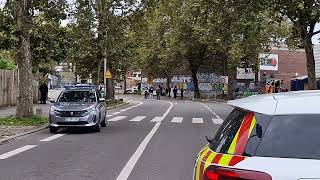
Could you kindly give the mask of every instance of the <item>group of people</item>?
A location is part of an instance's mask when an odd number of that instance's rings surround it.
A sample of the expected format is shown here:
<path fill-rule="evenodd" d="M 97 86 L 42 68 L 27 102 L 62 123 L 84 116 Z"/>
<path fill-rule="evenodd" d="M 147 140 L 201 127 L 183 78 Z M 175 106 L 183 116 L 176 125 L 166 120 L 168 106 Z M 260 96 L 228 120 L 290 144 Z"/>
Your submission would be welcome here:
<path fill-rule="evenodd" d="M 160 100 L 162 95 L 168 96 L 167 95 L 169 96 L 167 97 L 171 97 L 171 91 L 173 92 L 173 96 L 175 99 L 177 98 L 178 90 L 177 86 L 174 86 L 174 87 L 172 90 L 171 87 L 167 88 L 165 88 L 165 93 L 163 93 L 163 87 L 160 85 L 156 87 L 156 89 L 153 88 L 153 86 L 150 86 L 148 90 L 147 88 L 145 91 L 145 99 L 148 99 L 148 96 L 151 100 L 152 98 L 153 100 L 154 90 L 157 97 L 157 100 Z M 181 99 L 183 99 L 184 95 L 184 90 L 182 87 L 180 90 Z"/>

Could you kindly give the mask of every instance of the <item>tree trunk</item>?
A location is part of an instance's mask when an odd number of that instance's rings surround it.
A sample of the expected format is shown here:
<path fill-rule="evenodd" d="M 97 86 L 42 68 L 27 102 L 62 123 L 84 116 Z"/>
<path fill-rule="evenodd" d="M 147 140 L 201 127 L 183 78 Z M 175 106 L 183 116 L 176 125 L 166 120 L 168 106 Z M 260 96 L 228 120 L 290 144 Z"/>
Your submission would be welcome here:
<path fill-rule="evenodd" d="M 18 91 L 17 104 L 16 115 L 18 118 L 22 118 L 29 117 L 33 116 L 33 84 L 32 65 L 30 47 L 30 36 L 29 31 L 33 22 L 29 13 L 30 2 L 23 0 L 16 0 L 16 11 L 17 29 L 19 41 L 18 47 L 19 45 L 18 55 L 17 53 L 16 59 L 18 67 Z"/>
<path fill-rule="evenodd" d="M 123 94 L 126 94 L 127 86 L 126 78 L 126 74 L 123 75 L 124 81 L 124 90 Z"/>
<path fill-rule="evenodd" d="M 112 78 L 106 79 L 106 99 L 114 99 L 114 89 L 113 76 Z M 111 70 L 112 69 L 111 64 L 107 62 L 107 70 L 108 68 L 111 72 L 112 76 L 113 74 L 113 72 Z"/>
<path fill-rule="evenodd" d="M 236 96 L 235 95 L 236 79 L 236 69 L 234 69 L 230 68 L 229 70 L 228 68 L 228 98 L 231 100 L 235 99 Z"/>
<path fill-rule="evenodd" d="M 106 99 L 114 99 L 114 89 L 113 78 L 109 78 L 111 79 L 107 79 L 106 83 L 107 81 L 107 84 Z"/>
<path fill-rule="evenodd" d="M 192 70 L 192 77 L 194 88 L 194 98 L 195 98 L 199 99 L 200 97 L 200 93 L 199 89 L 197 76 L 198 70 L 195 68 L 191 68 Z"/>
<path fill-rule="evenodd" d="M 315 68 L 315 64 L 314 53 L 313 48 L 312 41 L 311 37 L 306 37 L 304 41 L 304 45 L 306 56 L 307 62 L 308 80 L 308 88 L 309 90 L 313 90 L 317 89 L 316 77 Z"/>
<path fill-rule="evenodd" d="M 167 81 L 166 82 L 168 91 L 170 88 L 171 79 L 170 76 L 167 76 Z"/>
<path fill-rule="evenodd" d="M 98 87 L 100 84 L 100 78 L 99 69 L 94 71 L 93 71 L 92 75 L 92 79 L 93 83 L 94 84 Z"/>

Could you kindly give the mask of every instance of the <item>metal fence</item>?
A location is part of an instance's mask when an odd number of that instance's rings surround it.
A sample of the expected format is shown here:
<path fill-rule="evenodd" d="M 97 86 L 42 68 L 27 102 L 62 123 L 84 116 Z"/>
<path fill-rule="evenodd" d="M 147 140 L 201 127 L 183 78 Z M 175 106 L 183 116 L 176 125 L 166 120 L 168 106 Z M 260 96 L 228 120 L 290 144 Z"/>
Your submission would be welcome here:
<path fill-rule="evenodd" d="M 7 70 L 1 70 L 0 68 L 0 107 L 14 106 L 17 104 L 18 86 L 18 75 L 17 71 Z M 39 96 L 38 83 L 37 81 L 34 81 L 33 86 L 33 95 L 34 103 L 37 103 L 38 101 Z"/>

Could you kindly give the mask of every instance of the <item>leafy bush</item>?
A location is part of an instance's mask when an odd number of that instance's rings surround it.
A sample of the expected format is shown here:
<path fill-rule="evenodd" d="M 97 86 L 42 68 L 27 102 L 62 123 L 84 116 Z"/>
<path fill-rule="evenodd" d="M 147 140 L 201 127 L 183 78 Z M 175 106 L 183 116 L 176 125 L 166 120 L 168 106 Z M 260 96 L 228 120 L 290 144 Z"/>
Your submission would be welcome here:
<path fill-rule="evenodd" d="M 0 59 L 0 69 L 2 69 L 11 70 L 16 69 L 16 65 L 11 62 L 7 61 L 3 59 Z"/>

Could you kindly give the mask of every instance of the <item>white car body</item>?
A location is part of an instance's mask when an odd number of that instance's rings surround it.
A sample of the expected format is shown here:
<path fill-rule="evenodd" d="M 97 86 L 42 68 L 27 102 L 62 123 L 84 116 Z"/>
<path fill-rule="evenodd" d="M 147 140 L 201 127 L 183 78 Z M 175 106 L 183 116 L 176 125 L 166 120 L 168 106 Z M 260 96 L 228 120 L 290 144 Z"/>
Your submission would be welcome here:
<path fill-rule="evenodd" d="M 305 153 L 315 152 L 313 155 L 319 159 L 305 158 L 292 158 L 290 152 L 287 157 L 257 156 L 256 155 L 250 156 L 221 153 L 215 151 L 210 144 L 202 150 L 199 154 L 195 168 L 194 176 L 194 180 L 206 180 L 208 171 L 215 173 L 215 168 L 220 167 L 232 170 L 243 170 L 249 172 L 261 172 L 270 175 L 272 180 L 320 180 L 320 158 L 317 153 L 316 153 L 316 149 L 320 149 L 320 139 L 318 142 L 307 138 L 301 143 L 297 141 L 297 151 L 283 148 L 283 151 Z M 257 113 L 271 117 L 262 137 L 257 146 L 255 153 L 262 142 L 266 132 L 270 133 L 276 131 L 269 130 L 272 123 L 287 122 L 286 126 L 280 126 L 287 129 L 291 129 L 292 124 L 290 123 L 305 120 L 297 117 L 320 116 L 320 91 L 316 90 L 317 91 L 304 91 L 273 94 L 252 96 L 244 99 L 229 101 L 228 104 L 240 110 Z M 219 161 L 217 163 L 213 163 L 212 159 L 217 154 L 224 156 L 230 156 L 229 160 L 235 156 L 243 158 L 233 165 Z M 313 132 L 318 126 L 307 129 L 303 129 L 303 127 L 294 127 L 300 130 L 295 133 L 301 133 L 301 136 L 304 137 L 303 132 Z M 306 143 L 314 144 L 310 147 L 316 146 L 316 148 L 309 149 L 298 145 Z M 284 120 L 279 121 L 281 117 L 296 117 L 296 119 Z M 272 153 L 276 147 L 273 142 L 268 141 L 273 148 L 269 151 Z M 248 143 L 252 135 L 250 130 Z M 256 177 L 251 177 L 247 179 L 260 179 Z M 307 124 L 309 119 L 307 117 L 305 124 Z M 238 133 L 243 125 L 243 121 L 240 127 Z M 215 155 L 210 159 L 211 154 Z M 230 178 L 233 179 L 241 179 L 239 178 Z M 249 146 L 246 143 L 246 148 Z M 315 118 L 311 120 L 314 122 Z M 282 137 L 278 137 L 280 140 Z M 306 152 L 303 150 L 306 148 Z"/>

